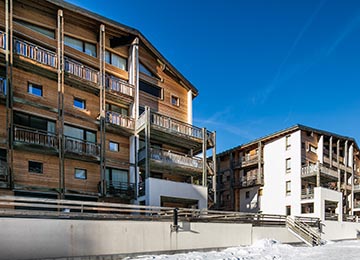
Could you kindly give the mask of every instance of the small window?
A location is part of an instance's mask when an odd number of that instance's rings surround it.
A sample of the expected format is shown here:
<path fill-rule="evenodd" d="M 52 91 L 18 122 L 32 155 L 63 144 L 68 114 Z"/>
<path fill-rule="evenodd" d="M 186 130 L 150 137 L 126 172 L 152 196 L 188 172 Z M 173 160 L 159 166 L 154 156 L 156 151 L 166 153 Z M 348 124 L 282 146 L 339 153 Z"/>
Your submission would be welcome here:
<path fill-rule="evenodd" d="M 114 142 L 110 141 L 109 144 L 109 150 L 114 152 L 118 152 L 119 150 L 119 143 Z"/>
<path fill-rule="evenodd" d="M 74 98 L 74 107 L 76 107 L 82 109 L 86 109 L 86 104 L 85 100 L 77 98 Z"/>
<path fill-rule="evenodd" d="M 292 195 L 291 194 L 291 181 L 286 181 L 286 196 Z"/>
<path fill-rule="evenodd" d="M 246 191 L 245 196 L 246 199 L 249 199 L 250 197 L 250 191 Z"/>
<path fill-rule="evenodd" d="M 286 137 L 286 150 L 289 150 L 291 146 L 290 139 L 291 136 L 289 135 L 287 136 Z"/>
<path fill-rule="evenodd" d="M 29 83 L 28 86 L 28 93 L 32 94 L 33 95 L 39 96 L 43 96 L 43 91 L 42 86 L 33 84 L 31 83 Z"/>
<path fill-rule="evenodd" d="M 303 203 L 305 204 L 301 204 L 301 213 L 304 214 L 314 213 L 314 203 Z"/>
<path fill-rule="evenodd" d="M 35 173 L 43 173 L 43 163 L 34 161 L 29 161 L 28 164 L 28 172 Z"/>
<path fill-rule="evenodd" d="M 291 206 L 286 206 L 286 215 L 289 216 L 291 215 Z"/>
<path fill-rule="evenodd" d="M 139 84 L 139 88 L 140 90 L 149 94 L 155 97 L 162 99 L 162 88 L 151 84 L 143 81 L 140 81 Z"/>
<path fill-rule="evenodd" d="M 291 158 L 287 158 L 286 161 L 286 171 L 287 173 L 291 171 Z"/>
<path fill-rule="evenodd" d="M 76 179 L 80 179 L 84 180 L 87 179 L 87 170 L 85 169 L 81 169 L 75 168 L 75 177 Z"/>
<path fill-rule="evenodd" d="M 317 148 L 311 144 L 309 144 L 309 151 L 313 153 L 317 153 Z"/>
<path fill-rule="evenodd" d="M 179 98 L 175 96 L 172 95 L 171 98 L 171 104 L 175 106 L 179 106 L 180 105 Z"/>

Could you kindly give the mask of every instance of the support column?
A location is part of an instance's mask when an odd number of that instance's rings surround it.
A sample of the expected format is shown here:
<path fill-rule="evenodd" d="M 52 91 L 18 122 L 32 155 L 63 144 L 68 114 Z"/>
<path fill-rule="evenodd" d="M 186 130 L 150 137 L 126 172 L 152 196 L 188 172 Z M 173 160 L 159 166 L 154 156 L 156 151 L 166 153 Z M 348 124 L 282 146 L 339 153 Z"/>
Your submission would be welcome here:
<path fill-rule="evenodd" d="M 207 133 L 206 128 L 202 128 L 202 132 L 203 138 L 202 147 L 203 165 L 202 185 L 203 186 L 207 186 L 207 159 L 206 155 L 207 147 Z"/>
<path fill-rule="evenodd" d="M 352 168 L 351 169 L 351 175 L 352 173 L 351 180 L 351 191 L 350 206 L 351 210 L 350 214 L 353 215 L 354 215 L 354 180 L 355 180 L 354 176 L 355 172 L 354 167 L 354 144 L 352 143 L 349 149 L 348 167 Z"/>
<path fill-rule="evenodd" d="M 8 186 L 12 190 L 14 187 L 13 159 L 13 143 L 14 139 L 13 135 L 14 131 L 13 122 L 13 97 L 12 78 L 13 56 L 13 0 L 5 0 L 5 32 L 6 36 L 5 49 L 6 77 L 6 120 L 7 142 L 7 160 Z"/>
<path fill-rule="evenodd" d="M 146 106 L 145 109 L 146 122 L 145 123 L 145 177 L 146 179 L 150 177 L 150 144 L 151 146 L 150 139 L 150 129 L 151 115 L 150 108 Z"/>
<path fill-rule="evenodd" d="M 319 138 L 317 150 L 317 156 L 318 160 L 322 165 L 323 163 L 323 155 L 324 147 L 323 149 L 324 145 L 324 137 L 322 134 L 320 138 Z"/>
<path fill-rule="evenodd" d="M 214 205 L 216 205 L 217 201 L 216 181 L 217 179 L 217 168 L 216 151 L 216 133 L 214 130 L 213 135 L 213 146 L 212 151 L 213 169 L 212 186 L 214 194 Z M 234 179 L 234 176 L 233 177 Z"/>
<path fill-rule="evenodd" d="M 106 152 L 106 87 L 105 56 L 105 41 L 106 37 L 105 32 L 105 25 L 100 25 L 99 46 L 100 52 L 99 50 L 100 62 L 99 66 L 100 76 L 99 86 L 100 92 L 100 105 L 99 109 L 100 113 L 100 178 L 101 176 L 100 184 L 100 188 L 101 196 L 105 196 L 107 192 L 106 189 L 107 185 L 106 184 L 106 156 L 105 158 Z"/>
<path fill-rule="evenodd" d="M 317 162 L 317 166 L 316 181 L 316 187 L 320 187 L 320 167 L 319 162 Z"/>
<path fill-rule="evenodd" d="M 337 140 L 337 166 L 339 175 L 338 176 L 338 191 L 341 191 L 341 172 L 339 168 L 340 168 L 339 165 L 339 159 L 340 155 L 339 157 L 340 149 L 340 140 Z"/>
<path fill-rule="evenodd" d="M 191 90 L 189 90 L 187 94 L 187 108 L 188 114 L 187 119 L 187 123 L 191 125 L 193 124 L 193 115 L 192 111 L 193 113 L 192 104 L 193 98 L 193 94 Z"/>
<path fill-rule="evenodd" d="M 64 199 L 65 187 L 65 179 L 64 154 L 65 149 L 64 126 L 64 24 L 63 11 L 58 9 L 57 22 L 57 62 L 58 69 L 57 67 L 58 73 L 58 110 L 57 131 L 58 135 L 59 165 L 59 191 L 60 199 Z"/>
<path fill-rule="evenodd" d="M 345 151 L 344 156 L 344 164 L 346 168 L 348 165 L 348 140 L 346 140 L 345 143 L 345 148 L 344 146 Z"/>
<path fill-rule="evenodd" d="M 257 182 L 259 183 L 261 182 L 262 184 L 262 175 L 261 177 L 262 173 L 262 145 L 261 141 L 259 141 L 258 146 L 258 165 L 257 178 Z"/>
<path fill-rule="evenodd" d="M 333 142 L 333 138 L 331 135 L 329 143 L 330 148 L 329 146 L 329 154 L 330 168 L 332 167 L 333 161 L 332 163 L 333 157 L 333 148 L 332 150 Z"/>

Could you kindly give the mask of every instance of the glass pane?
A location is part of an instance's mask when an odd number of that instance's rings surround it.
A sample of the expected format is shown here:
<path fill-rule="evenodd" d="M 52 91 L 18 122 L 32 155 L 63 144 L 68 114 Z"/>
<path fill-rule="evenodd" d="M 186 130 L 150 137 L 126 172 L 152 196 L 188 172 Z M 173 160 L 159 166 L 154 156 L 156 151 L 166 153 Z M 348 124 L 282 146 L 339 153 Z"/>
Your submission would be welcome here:
<path fill-rule="evenodd" d="M 81 109 L 85 109 L 86 108 L 85 103 L 85 101 L 80 99 L 74 98 L 74 106 Z"/>
<path fill-rule="evenodd" d="M 51 38 L 55 38 L 55 32 L 52 30 L 51 30 L 35 25 L 22 21 L 16 21 L 16 22 L 21 24 L 21 25 L 25 26 L 34 31 L 36 31 L 45 35 Z"/>
<path fill-rule="evenodd" d="M 114 142 L 109 142 L 109 150 L 112 151 L 116 151 L 116 153 L 119 149 L 119 144 Z"/>
<path fill-rule="evenodd" d="M 81 128 L 76 128 L 71 126 L 65 125 L 64 128 L 64 135 L 75 138 L 83 140 L 84 136 L 84 130 L 80 129 Z"/>
<path fill-rule="evenodd" d="M 83 42 L 80 40 L 67 36 L 65 36 L 64 39 L 64 44 L 70 47 L 80 51 L 83 52 Z"/>
<path fill-rule="evenodd" d="M 42 130 L 47 131 L 47 120 L 37 117 L 35 117 L 31 116 L 30 119 L 30 127 L 33 128 Z"/>
<path fill-rule="evenodd" d="M 95 144 L 96 140 L 96 134 L 92 132 L 86 131 L 86 140 L 92 142 L 94 142 Z"/>
<path fill-rule="evenodd" d="M 86 170 L 84 169 L 75 169 L 75 178 L 80 179 L 85 179 L 87 178 L 86 174 Z"/>
<path fill-rule="evenodd" d="M 113 181 L 127 183 L 128 181 L 128 172 L 123 170 L 113 169 L 112 170 L 112 176 L 111 176 Z"/>
<path fill-rule="evenodd" d="M 105 51 L 105 61 L 106 63 L 111 64 L 110 53 L 109 51 Z"/>
<path fill-rule="evenodd" d="M 38 96 L 42 96 L 42 86 L 35 85 L 33 84 L 29 84 L 28 87 L 28 93 Z"/>
<path fill-rule="evenodd" d="M 152 77 L 154 77 L 154 74 L 149 70 L 141 63 L 139 65 L 139 70 L 140 72 Z"/>
<path fill-rule="evenodd" d="M 24 114 L 18 113 L 14 113 L 14 123 L 19 125 L 26 126 L 30 126 L 30 123 L 29 116 Z"/>
<path fill-rule="evenodd" d="M 47 131 L 51 133 L 55 133 L 56 131 L 56 127 L 55 122 L 50 121 L 46 122 L 48 123 Z"/>
<path fill-rule="evenodd" d="M 123 70 L 126 70 L 126 59 L 115 54 L 111 53 L 111 63 L 112 65 L 117 67 Z"/>
<path fill-rule="evenodd" d="M 97 56 L 96 53 L 96 45 L 88 43 L 85 43 L 85 53 L 91 56 L 95 57 Z"/>

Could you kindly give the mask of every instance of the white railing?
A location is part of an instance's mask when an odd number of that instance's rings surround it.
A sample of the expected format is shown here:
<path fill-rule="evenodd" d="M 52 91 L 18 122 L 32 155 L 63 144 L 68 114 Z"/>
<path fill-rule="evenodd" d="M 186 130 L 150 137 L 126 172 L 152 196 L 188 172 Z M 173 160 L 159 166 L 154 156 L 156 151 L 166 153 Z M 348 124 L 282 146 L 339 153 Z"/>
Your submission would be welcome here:
<path fill-rule="evenodd" d="M 316 175 L 318 173 L 319 169 L 318 165 L 316 164 L 312 164 L 307 166 L 302 167 L 301 174 L 303 176 L 312 175 Z"/>
<path fill-rule="evenodd" d="M 108 111 L 106 114 L 106 121 L 109 123 L 117 125 L 123 127 L 133 130 L 134 130 L 134 121 L 133 119 L 129 117 L 112 111 Z"/>
<path fill-rule="evenodd" d="M 105 82 L 106 89 L 107 89 L 116 93 L 118 93 L 126 95 L 132 97 L 134 97 L 134 86 L 125 81 L 113 76 L 106 75 Z"/>
<path fill-rule="evenodd" d="M 40 63 L 54 68 L 57 68 L 57 58 L 56 53 L 46 49 L 34 44 L 17 39 L 15 39 L 14 44 L 15 42 L 15 46 L 14 50 L 16 54 L 20 55 Z"/>
<path fill-rule="evenodd" d="M 99 71 L 98 71 L 87 66 L 81 63 L 65 57 L 65 72 L 66 72 L 80 78 L 91 82 L 97 84 L 99 80 Z"/>

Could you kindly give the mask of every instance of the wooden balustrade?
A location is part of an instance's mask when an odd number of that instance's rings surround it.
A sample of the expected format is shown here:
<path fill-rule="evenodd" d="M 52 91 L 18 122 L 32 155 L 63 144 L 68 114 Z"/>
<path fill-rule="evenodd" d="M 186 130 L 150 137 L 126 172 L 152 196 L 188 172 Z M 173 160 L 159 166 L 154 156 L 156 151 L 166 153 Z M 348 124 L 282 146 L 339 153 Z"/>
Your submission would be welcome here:
<path fill-rule="evenodd" d="M 114 92 L 132 97 L 134 97 L 134 86 L 123 80 L 113 76 L 107 75 L 106 75 L 105 79 L 105 83 L 106 89 Z"/>
<path fill-rule="evenodd" d="M 38 145 L 51 148 L 57 148 L 58 146 L 58 141 L 56 135 L 53 133 L 48 132 L 41 130 L 34 129 L 21 126 L 15 126 L 14 129 L 14 141 L 20 142 L 28 144 Z"/>
<path fill-rule="evenodd" d="M 66 72 L 75 76 L 81 79 L 83 79 L 96 84 L 99 82 L 99 71 L 98 71 L 87 66 L 81 63 L 66 57 L 65 58 L 65 72 Z"/>
<path fill-rule="evenodd" d="M 109 123 L 119 126 L 124 127 L 129 129 L 134 130 L 135 124 L 134 119 L 131 118 L 127 116 L 111 111 L 107 111 L 106 116 L 106 121 Z"/>
<path fill-rule="evenodd" d="M 82 155 L 99 157 L 100 155 L 100 147 L 101 146 L 96 143 L 70 137 L 66 136 L 65 137 L 65 151 Z"/>

